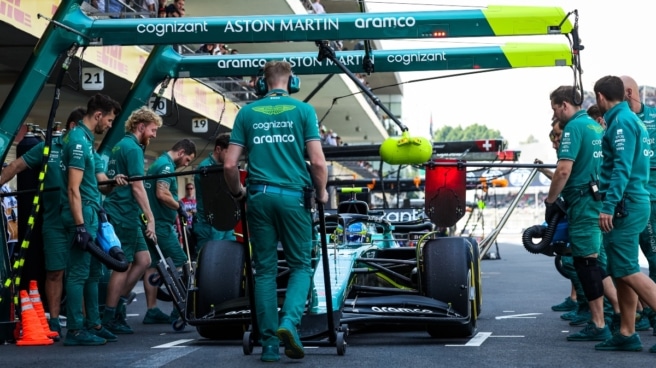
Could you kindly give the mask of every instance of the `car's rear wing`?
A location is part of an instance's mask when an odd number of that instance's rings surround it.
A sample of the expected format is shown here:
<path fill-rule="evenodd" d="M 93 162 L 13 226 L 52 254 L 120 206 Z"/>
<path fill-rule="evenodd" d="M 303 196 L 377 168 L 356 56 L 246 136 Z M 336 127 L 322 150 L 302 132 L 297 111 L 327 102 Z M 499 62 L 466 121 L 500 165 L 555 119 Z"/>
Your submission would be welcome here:
<path fill-rule="evenodd" d="M 485 139 L 481 140 L 450 142 L 433 142 L 433 158 L 449 158 L 458 159 L 466 161 L 484 161 L 488 162 L 492 161 L 507 160 L 508 151 L 505 151 L 506 143 L 503 139 Z M 323 149 L 326 160 L 331 161 L 380 161 L 380 145 L 350 145 L 348 146 L 324 146 Z M 517 157 L 519 153 L 515 151 L 516 155 L 512 157 Z"/>

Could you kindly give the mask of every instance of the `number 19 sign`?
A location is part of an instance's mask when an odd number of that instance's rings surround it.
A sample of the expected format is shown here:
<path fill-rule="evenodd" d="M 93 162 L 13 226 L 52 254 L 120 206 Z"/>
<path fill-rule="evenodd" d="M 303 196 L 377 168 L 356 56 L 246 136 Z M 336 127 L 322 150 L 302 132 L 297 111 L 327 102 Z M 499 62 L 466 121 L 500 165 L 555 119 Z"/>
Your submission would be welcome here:
<path fill-rule="evenodd" d="M 208 130 L 209 121 L 207 118 L 201 117 L 197 117 L 199 118 L 193 118 L 192 121 L 192 132 L 195 133 L 206 133 Z"/>

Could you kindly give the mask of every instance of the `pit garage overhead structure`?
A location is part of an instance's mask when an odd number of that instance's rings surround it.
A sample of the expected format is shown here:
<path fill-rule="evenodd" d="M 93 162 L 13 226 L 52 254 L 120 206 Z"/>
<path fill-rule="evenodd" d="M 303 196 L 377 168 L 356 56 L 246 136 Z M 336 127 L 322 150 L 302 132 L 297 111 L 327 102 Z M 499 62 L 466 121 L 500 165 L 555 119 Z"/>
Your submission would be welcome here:
<path fill-rule="evenodd" d="M 329 59 L 319 60 L 316 53 L 290 53 L 204 56 L 206 55 L 180 55 L 170 46 L 156 46 L 151 52 L 123 104 L 123 110 L 116 120 L 123 121 L 129 112 L 148 103 L 153 92 L 159 84 L 172 78 L 187 78 L 256 75 L 266 62 L 272 60 L 285 60 L 291 63 L 297 75 L 341 73 L 340 69 Z M 394 50 L 372 51 L 371 60 L 377 71 L 411 71 L 510 68 L 564 66 L 571 66 L 572 54 L 568 45 L 560 44 L 515 44 L 496 46 L 461 48 L 409 50 Z M 363 72 L 363 55 L 359 52 L 336 52 L 336 57 L 353 73 Z M 114 146 L 123 136 L 123 132 L 117 129 L 109 132 L 98 150 L 101 155 L 108 155 L 108 149 Z M 207 129 L 210 133 L 216 129 Z"/>
<path fill-rule="evenodd" d="M 564 11 L 558 7 L 515 7 L 497 6 L 476 10 L 393 13 L 374 13 L 334 14 L 318 17 L 303 15 L 184 18 L 116 19 L 92 19 L 80 10 L 81 0 L 62 0 L 51 21 L 0 111 L 0 156 L 3 160 L 21 125 L 53 69 L 58 57 L 72 47 L 149 44 L 153 45 L 216 42 L 218 37 L 223 42 L 260 42 L 370 39 L 403 39 L 414 38 L 504 36 L 568 34 L 575 29 Z"/>

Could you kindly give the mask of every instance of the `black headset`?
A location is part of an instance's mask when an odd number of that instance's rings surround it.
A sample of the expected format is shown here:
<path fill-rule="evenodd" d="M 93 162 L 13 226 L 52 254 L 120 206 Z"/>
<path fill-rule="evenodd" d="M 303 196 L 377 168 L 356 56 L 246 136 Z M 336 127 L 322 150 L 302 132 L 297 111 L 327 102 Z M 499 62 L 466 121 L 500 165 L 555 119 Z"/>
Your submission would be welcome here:
<path fill-rule="evenodd" d="M 261 97 L 261 96 L 265 96 L 268 92 L 268 87 L 264 76 L 264 72 L 262 68 L 258 73 L 257 78 L 255 85 L 255 90 L 257 95 Z M 290 94 L 296 93 L 300 91 L 301 82 L 299 77 L 292 73 L 289 77 L 288 82 L 287 89 Z"/>

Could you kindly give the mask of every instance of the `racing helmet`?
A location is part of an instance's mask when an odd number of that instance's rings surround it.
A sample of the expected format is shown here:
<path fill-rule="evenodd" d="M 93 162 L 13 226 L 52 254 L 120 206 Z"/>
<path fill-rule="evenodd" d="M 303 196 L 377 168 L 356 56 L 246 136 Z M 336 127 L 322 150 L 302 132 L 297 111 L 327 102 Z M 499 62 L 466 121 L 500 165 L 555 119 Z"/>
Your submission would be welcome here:
<path fill-rule="evenodd" d="M 364 223 L 356 222 L 349 225 L 345 233 L 346 235 L 346 243 L 361 243 L 366 242 L 367 227 Z"/>

